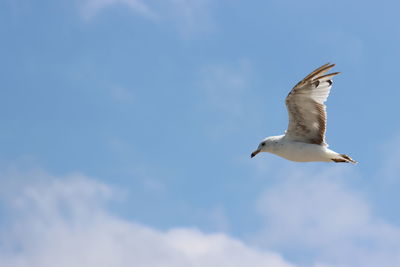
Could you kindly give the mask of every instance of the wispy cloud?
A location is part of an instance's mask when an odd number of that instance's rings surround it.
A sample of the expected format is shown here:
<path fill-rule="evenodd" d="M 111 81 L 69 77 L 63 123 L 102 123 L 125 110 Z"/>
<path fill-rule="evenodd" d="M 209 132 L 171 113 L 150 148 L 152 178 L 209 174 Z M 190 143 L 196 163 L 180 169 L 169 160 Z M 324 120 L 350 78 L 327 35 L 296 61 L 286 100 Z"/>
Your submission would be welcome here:
<path fill-rule="evenodd" d="M 107 7 L 119 4 L 125 5 L 129 7 L 133 11 L 140 15 L 152 20 L 157 18 L 156 14 L 152 11 L 150 7 L 140 0 L 87 0 L 82 2 L 82 6 L 81 8 L 82 14 L 85 19 L 91 19 L 101 11 Z"/>
<path fill-rule="evenodd" d="M 275 185 L 267 189 L 260 199 L 258 205 L 260 213 L 264 216 L 265 224 L 263 232 L 257 239 L 266 246 L 289 254 L 308 255 L 307 257 L 298 257 L 299 261 L 306 259 L 310 265 L 310 258 L 324 266 L 323 262 L 340 266 L 396 266 L 400 264 L 400 228 L 384 220 L 373 213 L 371 206 L 363 195 L 348 187 L 342 180 L 352 178 L 353 173 L 338 168 L 329 168 L 324 171 L 300 173 L 294 170 L 285 173 Z"/>
<path fill-rule="evenodd" d="M 207 112 L 212 114 L 212 119 L 208 120 L 208 125 L 213 127 L 210 131 L 217 135 L 224 133 L 230 132 L 234 130 L 243 128 L 243 123 L 253 116 L 248 113 L 252 104 L 251 77 L 252 71 L 250 62 L 246 60 L 241 60 L 235 64 L 215 64 L 204 67 L 200 72 L 199 83 L 201 98 L 201 108 Z"/>
<path fill-rule="evenodd" d="M 254 249 L 239 241 L 224 234 L 205 234 L 195 229 L 177 228 L 164 232 L 113 215 L 107 208 L 107 201 L 116 197 L 119 193 L 114 189 L 93 179 L 77 174 L 64 177 L 55 177 L 42 172 L 30 172 L 32 173 L 2 174 L 2 181 L 14 181 L 2 184 L 1 198 L 8 220 L 3 222 L 6 226 L 1 233 L 0 266 L 15 267 L 81 267 L 110 267 L 128 267 L 135 266 L 139 267 L 168 266 L 175 267 L 230 266 L 237 267 L 258 266 L 285 267 L 292 266 L 276 253 Z"/>
<path fill-rule="evenodd" d="M 111 86 L 109 90 L 110 90 L 111 97 L 115 100 L 120 103 L 131 103 L 133 102 L 135 98 L 134 94 L 131 90 L 126 87 L 122 86 Z"/>
<path fill-rule="evenodd" d="M 171 22 L 184 36 L 188 36 L 195 32 L 201 32 L 213 29 L 213 21 L 211 18 L 211 1 L 207 0 L 177 0 L 155 1 L 129 0 L 87 0 L 81 3 L 81 12 L 83 17 L 88 20 L 92 19 L 99 13 L 104 11 L 108 8 L 117 5 L 123 5 L 128 7 L 137 15 L 154 22 L 160 23 Z"/>
<path fill-rule="evenodd" d="M 222 65 L 211 65 L 202 70 L 202 84 L 206 94 L 207 100 L 212 107 L 221 112 L 236 116 L 243 116 L 243 104 L 241 100 L 244 96 L 249 83 L 248 76 L 249 69 L 248 64 L 243 63 L 238 65 L 236 68 L 231 66 L 229 67 Z"/>
<path fill-rule="evenodd" d="M 200 32 L 209 31 L 214 29 L 214 24 L 211 13 L 212 13 L 212 1 L 206 0 L 171 0 L 166 4 L 169 6 L 169 11 L 168 17 L 174 21 L 183 35 L 188 36 L 194 32 Z M 168 10 L 166 6 L 166 10 Z"/>
<path fill-rule="evenodd" d="M 381 149 L 382 154 L 387 155 L 384 162 L 384 167 L 379 174 L 379 178 L 380 182 L 390 187 L 400 182 L 399 176 L 400 170 L 399 162 L 400 158 L 400 151 L 397 149 L 392 149 L 400 146 L 400 134 L 397 137 L 382 146 Z"/>

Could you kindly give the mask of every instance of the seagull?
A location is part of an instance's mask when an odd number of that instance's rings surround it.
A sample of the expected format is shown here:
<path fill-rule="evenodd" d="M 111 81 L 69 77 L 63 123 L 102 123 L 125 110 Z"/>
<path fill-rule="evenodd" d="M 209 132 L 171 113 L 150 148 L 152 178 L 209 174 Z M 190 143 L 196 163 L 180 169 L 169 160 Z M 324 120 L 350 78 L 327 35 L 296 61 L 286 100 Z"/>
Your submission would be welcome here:
<path fill-rule="evenodd" d="M 340 72 L 325 74 L 336 65 L 328 63 L 313 71 L 293 87 L 286 98 L 286 105 L 289 116 L 289 121 L 288 128 L 284 135 L 274 136 L 268 137 L 263 140 L 255 151 L 251 153 L 251 158 L 262 152 L 268 152 L 279 156 L 291 161 L 300 162 L 312 162 L 319 161 L 323 162 L 350 163 L 358 163 L 346 154 L 341 154 L 329 149 L 328 145 L 325 141 L 326 123 L 326 107 L 323 103 L 327 100 L 333 82 L 331 78 Z"/>

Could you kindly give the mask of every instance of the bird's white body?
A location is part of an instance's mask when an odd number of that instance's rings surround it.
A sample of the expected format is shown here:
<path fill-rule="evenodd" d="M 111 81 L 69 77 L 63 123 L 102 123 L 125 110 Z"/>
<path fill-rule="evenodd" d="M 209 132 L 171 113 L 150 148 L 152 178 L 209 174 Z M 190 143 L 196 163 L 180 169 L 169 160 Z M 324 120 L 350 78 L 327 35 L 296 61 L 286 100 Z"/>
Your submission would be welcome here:
<path fill-rule="evenodd" d="M 264 139 L 267 143 L 266 147 L 262 149 L 261 148 L 261 152 L 268 152 L 279 156 L 292 161 L 299 162 L 312 162 L 316 161 L 327 162 L 332 162 L 333 159 L 340 159 L 342 155 L 327 148 L 327 146 L 305 143 L 304 142 L 292 141 L 284 135 L 280 136 L 275 136 Z M 270 140 L 269 142 L 266 140 Z"/>

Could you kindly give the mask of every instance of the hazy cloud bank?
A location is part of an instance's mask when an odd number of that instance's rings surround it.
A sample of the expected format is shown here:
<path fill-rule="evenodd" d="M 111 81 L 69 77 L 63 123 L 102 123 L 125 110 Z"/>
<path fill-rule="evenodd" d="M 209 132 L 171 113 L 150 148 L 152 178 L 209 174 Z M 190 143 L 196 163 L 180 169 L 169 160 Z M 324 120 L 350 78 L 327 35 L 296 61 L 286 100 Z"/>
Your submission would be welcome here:
<path fill-rule="evenodd" d="M 207 234 L 195 229 L 177 228 L 164 232 L 113 215 L 107 208 L 107 201 L 118 197 L 118 191 L 93 179 L 77 174 L 64 177 L 55 177 L 45 173 L 28 173 L 3 174 L 1 180 L 10 182 L 3 182 L 3 189 L 1 195 L 6 220 L 3 221 L 1 237 L 0 266 L 17 267 L 80 267 L 110 267 L 143 267 L 168 266 L 179 267 L 202 266 L 267 267 L 281 267 L 292 266 L 276 253 L 254 249 L 240 241 L 221 233 Z"/>

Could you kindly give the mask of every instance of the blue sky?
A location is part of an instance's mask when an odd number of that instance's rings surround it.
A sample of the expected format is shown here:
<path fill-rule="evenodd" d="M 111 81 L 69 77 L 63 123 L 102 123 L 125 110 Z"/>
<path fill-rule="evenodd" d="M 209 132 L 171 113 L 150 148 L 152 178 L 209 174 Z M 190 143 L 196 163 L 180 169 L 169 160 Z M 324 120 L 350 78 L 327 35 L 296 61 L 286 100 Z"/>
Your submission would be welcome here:
<path fill-rule="evenodd" d="M 13 267 L 82 266 L 239 266 L 400 266 L 400 217 L 398 213 L 399 163 L 400 128 L 398 122 L 398 100 L 400 93 L 397 85 L 400 38 L 398 11 L 400 4 L 395 1 L 251 1 L 171 0 L 115 0 L 55 1 L 1 0 L 0 5 L 0 70 L 1 76 L 0 120 L 2 125 L 0 133 L 0 201 L 0 265 Z M 328 102 L 328 123 L 327 140 L 333 150 L 348 154 L 361 163 L 354 165 L 318 163 L 296 164 L 265 153 L 251 160 L 249 155 L 264 137 L 283 133 L 288 123 L 284 100 L 291 87 L 312 70 L 327 62 L 337 63 L 334 71 L 342 72 L 335 80 Z"/>

